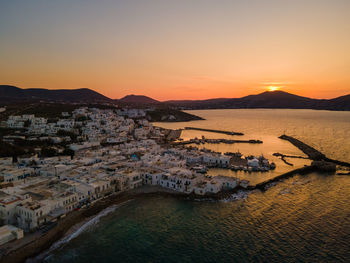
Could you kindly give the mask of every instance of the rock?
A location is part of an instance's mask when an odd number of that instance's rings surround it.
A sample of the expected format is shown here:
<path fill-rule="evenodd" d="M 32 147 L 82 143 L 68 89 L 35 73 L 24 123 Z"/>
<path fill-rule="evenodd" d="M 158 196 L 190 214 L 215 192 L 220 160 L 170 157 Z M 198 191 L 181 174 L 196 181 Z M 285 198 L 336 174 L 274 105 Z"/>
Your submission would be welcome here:
<path fill-rule="evenodd" d="M 336 172 L 336 165 L 332 163 L 324 161 L 313 161 L 311 165 L 317 169 L 318 171 L 323 172 L 332 172 L 332 173 Z"/>

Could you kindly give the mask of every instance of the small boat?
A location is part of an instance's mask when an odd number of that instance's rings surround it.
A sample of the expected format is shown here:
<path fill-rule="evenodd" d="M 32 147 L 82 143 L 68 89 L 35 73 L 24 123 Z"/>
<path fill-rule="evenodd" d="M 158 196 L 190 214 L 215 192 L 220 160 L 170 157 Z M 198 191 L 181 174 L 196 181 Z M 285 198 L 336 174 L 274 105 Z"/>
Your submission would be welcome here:
<path fill-rule="evenodd" d="M 195 166 L 197 167 L 193 167 L 192 169 L 199 173 L 206 173 L 208 170 L 208 168 L 204 166 Z"/>
<path fill-rule="evenodd" d="M 270 165 L 270 169 L 274 170 L 276 167 L 275 163 L 273 161 Z"/>

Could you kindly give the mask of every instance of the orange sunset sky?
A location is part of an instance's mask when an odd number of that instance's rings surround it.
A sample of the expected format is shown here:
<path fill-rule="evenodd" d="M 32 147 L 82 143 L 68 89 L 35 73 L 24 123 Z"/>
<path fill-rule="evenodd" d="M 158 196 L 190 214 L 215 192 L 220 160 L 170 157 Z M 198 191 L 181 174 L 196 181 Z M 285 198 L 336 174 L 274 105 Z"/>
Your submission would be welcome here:
<path fill-rule="evenodd" d="M 0 1 L 0 84 L 9 84 L 24 88 L 73 89 L 78 88 L 90 88 L 112 98 L 119 98 L 128 94 L 143 94 L 159 100 L 178 99 L 201 99 L 223 97 L 238 97 L 262 92 L 273 87 L 299 95 L 317 98 L 332 98 L 350 93 L 350 0 L 270 0 L 214 1 L 199 0 L 91 1 L 24 1 Z"/>

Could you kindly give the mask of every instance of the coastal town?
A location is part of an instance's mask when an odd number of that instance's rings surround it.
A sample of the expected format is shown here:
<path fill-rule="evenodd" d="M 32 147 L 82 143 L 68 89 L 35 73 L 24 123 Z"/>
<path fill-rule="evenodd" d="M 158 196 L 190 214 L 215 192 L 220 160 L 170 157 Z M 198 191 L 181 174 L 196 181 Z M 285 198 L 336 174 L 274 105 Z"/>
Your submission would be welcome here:
<path fill-rule="evenodd" d="M 138 109 L 102 109 L 82 107 L 69 112 L 62 112 L 60 117 L 53 121 L 49 119 L 32 115 L 10 116 L 0 125 L 15 132 L 10 135 L 4 135 L 1 140 L 8 145 L 30 146 L 24 151 L 32 151 L 23 156 L 16 155 L 0 158 L 0 246 L 14 239 L 21 239 L 24 234 L 51 228 L 62 218 L 68 214 L 90 206 L 104 198 L 148 185 L 155 186 L 189 195 L 214 195 L 220 192 L 249 186 L 249 181 L 221 175 L 210 176 L 205 173 L 211 167 L 218 167 L 226 169 L 250 171 L 266 171 L 274 168 L 274 164 L 261 156 L 244 158 L 238 153 L 219 153 L 204 149 L 173 144 L 180 138 L 181 130 L 171 130 L 153 126 L 145 117 L 145 111 Z"/>
<path fill-rule="evenodd" d="M 350 262 L 350 0 L 315 0 L 301 1 L 255 0 L 191 1 L 187 0 L 165 1 L 154 0 L 144 1 L 84 1 L 0 0 L 0 263 L 193 263 L 210 262 L 219 263 Z"/>

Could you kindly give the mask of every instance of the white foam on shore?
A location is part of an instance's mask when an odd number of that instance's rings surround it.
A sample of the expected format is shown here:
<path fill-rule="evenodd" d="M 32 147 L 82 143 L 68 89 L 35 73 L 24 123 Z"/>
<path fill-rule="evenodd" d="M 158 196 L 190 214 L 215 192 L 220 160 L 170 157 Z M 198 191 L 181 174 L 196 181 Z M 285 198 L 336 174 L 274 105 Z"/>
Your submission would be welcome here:
<path fill-rule="evenodd" d="M 41 262 L 47 258 L 51 257 L 50 253 L 57 249 L 62 247 L 73 239 L 77 237 L 92 226 L 96 225 L 100 220 L 103 217 L 114 211 L 121 206 L 133 200 L 133 199 L 127 201 L 117 205 L 113 205 L 103 210 L 98 214 L 86 222 L 72 233 L 64 237 L 53 244 L 50 248 L 34 258 L 30 258 L 25 261 L 27 263 L 32 263 Z"/>
<path fill-rule="evenodd" d="M 222 202 L 230 202 L 234 201 L 243 200 L 247 199 L 249 194 L 252 192 L 250 191 L 245 191 L 239 190 L 241 191 L 238 191 L 227 198 L 220 200 Z"/>

